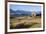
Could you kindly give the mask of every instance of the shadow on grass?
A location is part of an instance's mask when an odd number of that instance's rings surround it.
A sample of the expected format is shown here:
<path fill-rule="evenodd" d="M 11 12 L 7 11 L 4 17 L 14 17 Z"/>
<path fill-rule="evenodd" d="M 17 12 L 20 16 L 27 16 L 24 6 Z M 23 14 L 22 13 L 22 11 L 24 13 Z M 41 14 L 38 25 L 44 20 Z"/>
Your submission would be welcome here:
<path fill-rule="evenodd" d="M 10 26 L 10 29 L 19 29 L 26 28 L 30 28 L 35 25 L 38 24 L 40 23 L 38 23 L 26 24 L 24 26 L 24 23 L 20 23 L 22 24 L 18 24 L 14 27 Z"/>

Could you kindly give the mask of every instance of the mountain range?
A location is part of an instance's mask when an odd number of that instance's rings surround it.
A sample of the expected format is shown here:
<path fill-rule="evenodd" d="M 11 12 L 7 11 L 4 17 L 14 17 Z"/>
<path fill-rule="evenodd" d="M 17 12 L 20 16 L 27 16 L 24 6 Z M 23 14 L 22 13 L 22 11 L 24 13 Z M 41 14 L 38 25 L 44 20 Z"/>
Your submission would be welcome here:
<path fill-rule="evenodd" d="M 13 16 L 11 17 L 16 16 L 26 16 L 24 15 L 28 16 L 26 15 L 31 16 L 32 12 L 33 11 L 29 11 L 19 10 L 13 11 L 15 10 L 10 9 L 10 16 Z M 39 11 L 35 13 L 38 15 L 41 15 L 41 11 Z"/>

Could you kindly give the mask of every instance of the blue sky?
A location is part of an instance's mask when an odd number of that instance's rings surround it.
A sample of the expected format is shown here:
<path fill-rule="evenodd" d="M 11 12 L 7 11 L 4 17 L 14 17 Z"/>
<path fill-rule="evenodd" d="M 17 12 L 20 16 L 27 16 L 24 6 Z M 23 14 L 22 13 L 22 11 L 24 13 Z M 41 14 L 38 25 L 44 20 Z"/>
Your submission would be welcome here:
<path fill-rule="evenodd" d="M 31 5 L 15 5 L 11 4 L 10 7 L 10 9 L 15 10 L 19 10 L 30 11 L 37 11 L 35 12 L 40 11 L 41 11 L 41 6 Z"/>

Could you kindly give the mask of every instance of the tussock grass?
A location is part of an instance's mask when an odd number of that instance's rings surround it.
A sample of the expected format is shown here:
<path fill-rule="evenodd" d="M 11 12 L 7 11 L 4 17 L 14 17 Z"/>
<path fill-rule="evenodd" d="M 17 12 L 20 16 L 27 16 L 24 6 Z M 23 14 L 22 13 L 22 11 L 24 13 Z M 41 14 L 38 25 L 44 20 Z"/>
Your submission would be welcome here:
<path fill-rule="evenodd" d="M 41 27 L 41 17 L 39 16 L 33 17 L 27 16 L 22 19 L 20 19 L 14 18 L 10 19 L 10 29 L 15 29 L 26 28 L 37 28 Z"/>
<path fill-rule="evenodd" d="M 41 27 L 39 26 L 40 24 L 41 23 L 37 23 L 27 24 L 24 25 L 24 23 L 20 23 L 22 24 L 17 24 L 16 27 L 11 27 L 13 26 L 9 27 L 12 29 L 16 29 L 27 28 L 35 28 L 36 26 Z M 35 26 L 34 27 L 34 25 L 35 25 Z"/>

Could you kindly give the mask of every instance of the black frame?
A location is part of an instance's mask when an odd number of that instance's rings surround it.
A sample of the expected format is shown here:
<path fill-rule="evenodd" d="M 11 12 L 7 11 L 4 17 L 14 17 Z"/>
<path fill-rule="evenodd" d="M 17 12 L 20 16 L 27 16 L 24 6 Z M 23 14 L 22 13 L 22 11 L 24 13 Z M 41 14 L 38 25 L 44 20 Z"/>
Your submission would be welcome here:
<path fill-rule="evenodd" d="M 5 34 L 10 33 L 19 33 L 30 32 L 40 32 L 45 30 L 45 3 L 41 2 L 33 2 L 21 1 L 11 1 L 5 0 Z M 7 2 L 15 2 L 19 3 L 17 2 L 22 3 L 28 3 L 39 4 L 43 4 L 43 17 L 44 15 L 43 19 L 43 23 L 44 21 L 43 26 L 43 30 L 31 31 L 26 31 L 14 32 L 7 32 Z"/>

